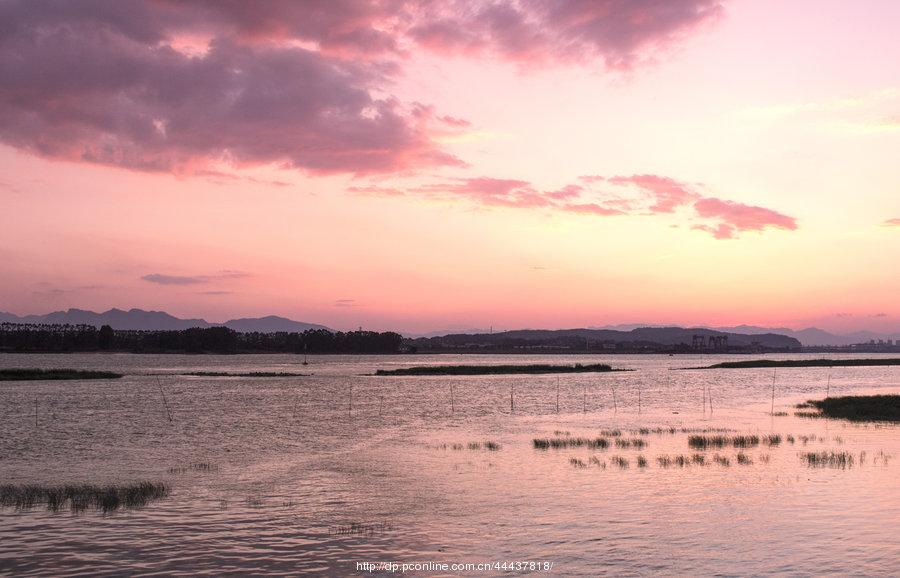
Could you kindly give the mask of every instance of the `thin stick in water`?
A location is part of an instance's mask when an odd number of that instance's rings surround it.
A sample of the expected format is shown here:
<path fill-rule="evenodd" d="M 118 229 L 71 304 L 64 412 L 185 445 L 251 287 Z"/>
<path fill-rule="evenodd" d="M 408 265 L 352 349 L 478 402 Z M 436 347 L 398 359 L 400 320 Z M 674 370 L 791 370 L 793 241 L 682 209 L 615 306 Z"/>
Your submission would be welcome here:
<path fill-rule="evenodd" d="M 771 408 L 771 414 L 774 415 L 775 388 L 777 368 L 776 367 L 773 371 L 772 389 Z"/>
<path fill-rule="evenodd" d="M 618 414 L 617 413 L 617 405 L 616 392 L 614 384 L 611 383 L 610 386 L 612 390 L 613 399 L 614 405 L 614 413 Z"/>
<path fill-rule="evenodd" d="M 511 382 L 510 387 L 510 409 L 511 413 L 514 413 L 514 386 Z"/>
<path fill-rule="evenodd" d="M 451 414 L 455 414 L 454 392 L 453 384 L 451 383 L 449 387 L 450 387 L 450 392 L 451 410 Z"/>
<path fill-rule="evenodd" d="M 352 417 L 352 409 L 353 393 L 352 382 L 349 386 L 349 394 L 348 413 L 348 417 Z"/>
<path fill-rule="evenodd" d="M 163 390 L 159 376 L 156 376 L 156 378 L 161 395 L 164 402 L 164 405 L 168 419 L 170 422 L 174 421 L 169 407 L 167 401 L 167 399 Z"/>

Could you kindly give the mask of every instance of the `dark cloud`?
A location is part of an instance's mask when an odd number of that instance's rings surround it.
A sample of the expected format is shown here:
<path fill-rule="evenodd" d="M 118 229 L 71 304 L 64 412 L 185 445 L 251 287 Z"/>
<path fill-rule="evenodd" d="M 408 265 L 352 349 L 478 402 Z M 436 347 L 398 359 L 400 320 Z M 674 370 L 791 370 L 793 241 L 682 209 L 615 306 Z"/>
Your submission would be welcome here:
<path fill-rule="evenodd" d="M 250 277 L 250 274 L 242 271 L 230 270 L 223 270 L 213 275 L 198 275 L 190 276 L 170 275 L 155 273 L 142 276 L 142 280 L 162 285 L 186 285 L 203 284 L 215 281 L 239 279 Z M 218 294 L 215 292 L 207 292 L 207 294 Z"/>
<path fill-rule="evenodd" d="M 142 280 L 153 283 L 163 285 L 185 285 L 200 284 L 208 282 L 208 279 L 204 277 L 180 276 L 157 274 L 149 274 L 141 277 Z"/>
<path fill-rule="evenodd" d="M 430 166 L 461 166 L 465 163 L 443 150 L 434 137 L 469 127 L 468 121 L 437 112 L 422 104 L 401 102 L 390 94 L 392 78 L 401 72 L 408 52 L 419 47 L 441 53 L 479 53 L 517 62 L 543 66 L 572 62 L 601 62 L 608 68 L 627 69 L 674 45 L 698 26 L 717 20 L 723 9 L 717 0 L 593 0 L 448 2 L 391 0 L 267 0 L 258 2 L 141 0 L 9 0 L 0 3 L 0 142 L 48 158 L 110 165 L 134 170 L 196 174 L 226 162 L 238 166 L 273 164 L 314 174 L 350 173 L 358 175 L 407 171 Z"/>

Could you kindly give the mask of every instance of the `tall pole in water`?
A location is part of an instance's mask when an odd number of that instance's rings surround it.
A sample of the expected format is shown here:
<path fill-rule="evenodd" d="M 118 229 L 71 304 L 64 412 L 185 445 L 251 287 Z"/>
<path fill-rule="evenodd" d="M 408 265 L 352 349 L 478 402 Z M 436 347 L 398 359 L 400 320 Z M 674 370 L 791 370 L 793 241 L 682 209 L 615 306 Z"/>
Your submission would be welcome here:
<path fill-rule="evenodd" d="M 641 386 L 639 383 L 638 388 L 638 398 L 639 414 L 641 414 Z"/>
<path fill-rule="evenodd" d="M 352 399 L 353 401 L 352 382 L 349 386 L 349 396 L 348 413 L 348 417 L 352 417 Z"/>
<path fill-rule="evenodd" d="M 556 413 L 559 414 L 559 402 L 560 382 L 560 378 L 561 377 L 557 376 L 556 398 Z"/>
<path fill-rule="evenodd" d="M 160 382 L 159 375 L 156 378 L 158 385 L 160 391 L 163 399 L 166 412 L 169 422 L 173 421 L 172 415 L 169 408 L 165 394 Z"/>
<path fill-rule="evenodd" d="M 455 414 L 454 395 L 453 385 L 451 382 L 450 387 L 451 408 L 451 414 Z"/>
<path fill-rule="evenodd" d="M 776 376 L 777 370 L 777 366 L 773 371 L 772 389 L 771 410 L 771 414 L 774 415 L 775 388 Z"/>
<path fill-rule="evenodd" d="M 514 413 L 514 387 L 512 383 L 510 385 L 510 409 L 511 413 Z"/>

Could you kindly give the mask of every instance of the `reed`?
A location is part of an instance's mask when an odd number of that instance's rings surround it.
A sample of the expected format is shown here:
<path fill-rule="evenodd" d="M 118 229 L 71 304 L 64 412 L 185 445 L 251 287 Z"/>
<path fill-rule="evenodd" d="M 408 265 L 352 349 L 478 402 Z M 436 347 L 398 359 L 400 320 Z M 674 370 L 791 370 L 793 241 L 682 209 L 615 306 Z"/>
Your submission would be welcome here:
<path fill-rule="evenodd" d="M 805 452 L 800 454 L 801 461 L 813 468 L 820 468 L 825 467 L 843 469 L 852 468 L 854 464 L 854 456 L 848 452 L 835 452 L 824 451 L 822 452 Z"/>
<path fill-rule="evenodd" d="M 645 468 L 648 466 L 648 462 L 646 458 L 642 455 L 639 455 L 636 460 L 637 462 L 637 467 L 640 468 Z"/>
<path fill-rule="evenodd" d="M 690 448 L 701 450 L 712 448 L 721 448 L 729 445 L 738 448 L 745 448 L 757 446 L 760 442 L 759 436 L 753 435 L 726 436 L 720 435 L 715 436 L 697 435 L 691 435 L 688 439 L 688 444 Z M 778 438 L 780 444 L 780 436 L 773 436 Z"/>
<path fill-rule="evenodd" d="M 142 507 L 153 501 L 167 497 L 170 492 L 170 487 L 164 483 L 145 481 L 131 484 L 94 485 L 90 484 L 70 484 L 58 486 L 47 486 L 35 484 L 13 485 L 0 485 L 0 506 L 14 508 L 18 510 L 28 510 L 41 505 L 46 506 L 48 511 L 56 512 L 67 508 L 76 513 L 90 509 L 105 513 L 110 513 L 120 509 L 134 509 Z"/>
<path fill-rule="evenodd" d="M 610 445 L 607 439 L 601 437 L 590 439 L 592 438 L 537 438 L 533 439 L 533 448 L 542 450 L 551 449 L 563 449 L 575 447 L 587 447 L 591 449 L 606 449 Z"/>
<path fill-rule="evenodd" d="M 647 444 L 643 439 L 637 438 L 630 439 L 624 438 L 615 438 L 614 442 L 616 447 L 625 449 L 632 448 L 639 449 L 643 449 Z"/>
<path fill-rule="evenodd" d="M 874 395 L 870 396 L 848 396 L 829 398 L 817 401 L 813 400 L 808 402 L 810 406 L 819 410 L 819 415 L 823 417 L 844 419 L 852 421 L 900 421 L 900 395 Z M 801 417 L 812 417 L 803 414 Z"/>
<path fill-rule="evenodd" d="M 605 364 L 590 364 L 584 365 L 580 364 L 568 365 L 530 364 L 528 365 L 466 365 L 444 366 L 419 366 L 387 370 L 379 369 L 374 374 L 380 376 L 404 376 L 455 375 L 489 375 L 512 374 L 546 374 L 569 373 L 590 373 L 620 371 L 630 371 L 622 369 L 614 369 L 610 366 Z"/>
<path fill-rule="evenodd" d="M 749 465 L 753 463 L 749 456 L 743 453 L 744 452 L 739 452 L 736 457 L 737 463 L 741 465 Z"/>
<path fill-rule="evenodd" d="M 0 369 L 0 381 L 22 381 L 45 380 L 80 380 L 103 379 L 118 379 L 124 375 L 111 372 L 91 370 L 59 369 L 15 368 L 8 369 Z"/>
<path fill-rule="evenodd" d="M 612 463 L 617 466 L 621 469 L 628 469 L 630 464 L 628 459 L 620 456 L 614 456 L 610 459 Z"/>
<path fill-rule="evenodd" d="M 261 378 L 296 377 L 309 376 L 309 374 L 296 373 L 290 372 L 241 372 L 237 373 L 225 372 L 214 372 L 201 371 L 197 372 L 188 372 L 180 374 L 184 376 L 199 377 L 238 377 Z"/>

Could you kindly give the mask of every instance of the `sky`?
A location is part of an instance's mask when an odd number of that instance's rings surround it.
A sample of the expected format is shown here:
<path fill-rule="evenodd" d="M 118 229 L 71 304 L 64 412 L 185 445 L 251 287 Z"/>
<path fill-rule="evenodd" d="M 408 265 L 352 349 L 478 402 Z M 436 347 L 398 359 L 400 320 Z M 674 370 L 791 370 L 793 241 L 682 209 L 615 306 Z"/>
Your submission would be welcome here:
<path fill-rule="evenodd" d="M 0 310 L 22 315 L 65 309 L 143 308 L 214 321 L 273 314 L 339 328 L 416 331 L 476 328 L 552 328 L 598 326 L 632 322 L 900 331 L 900 35 L 900 2 L 884 1 L 652 0 L 343 1 L 334 0 L 238 2 L 100 1 L 0 1 Z"/>

